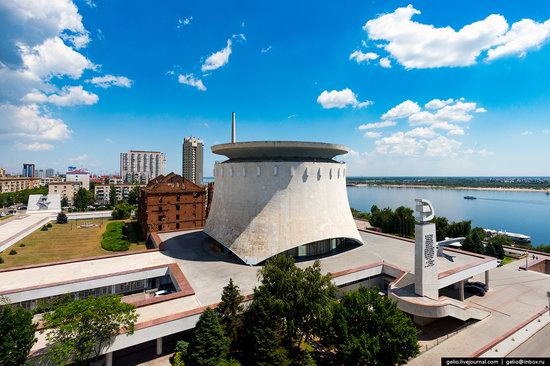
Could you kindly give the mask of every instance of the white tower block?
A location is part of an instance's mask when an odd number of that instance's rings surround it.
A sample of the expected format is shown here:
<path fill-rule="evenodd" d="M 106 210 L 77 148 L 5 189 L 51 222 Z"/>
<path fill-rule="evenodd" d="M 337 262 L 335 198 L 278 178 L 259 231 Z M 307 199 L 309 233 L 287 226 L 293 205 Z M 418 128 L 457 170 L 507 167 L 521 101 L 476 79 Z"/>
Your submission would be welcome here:
<path fill-rule="evenodd" d="M 416 199 L 417 224 L 415 226 L 415 294 L 438 300 L 439 295 L 438 290 L 437 249 L 435 224 L 428 222 L 434 218 L 434 212 L 432 204 L 428 200 L 422 199 Z"/>

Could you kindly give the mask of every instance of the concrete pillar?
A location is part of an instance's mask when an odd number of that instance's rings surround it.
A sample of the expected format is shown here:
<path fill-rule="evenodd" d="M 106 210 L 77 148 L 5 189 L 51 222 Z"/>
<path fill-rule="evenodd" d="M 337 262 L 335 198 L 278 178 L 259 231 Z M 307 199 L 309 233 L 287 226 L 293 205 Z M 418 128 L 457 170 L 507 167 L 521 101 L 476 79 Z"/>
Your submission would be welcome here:
<path fill-rule="evenodd" d="M 162 353 L 163 340 L 162 337 L 160 337 L 156 339 L 156 353 L 157 355 L 161 355 Z"/>
<path fill-rule="evenodd" d="M 105 355 L 105 360 L 106 366 L 112 366 L 113 364 L 113 356 L 112 352 L 110 352 Z"/>
<path fill-rule="evenodd" d="M 489 278 L 489 270 L 488 270 L 486 271 L 485 272 L 485 282 L 487 289 L 488 291 L 490 287 L 489 286 L 490 279 Z"/>
<path fill-rule="evenodd" d="M 438 300 L 439 296 L 438 281 L 437 255 L 436 250 L 437 245 L 436 238 L 435 224 L 429 222 L 434 216 L 434 211 L 430 202 L 422 199 L 416 199 L 417 223 L 415 226 L 415 282 L 414 287 L 416 295 L 427 297 Z"/>
<path fill-rule="evenodd" d="M 463 280 L 459 282 L 459 299 L 460 301 L 464 301 L 465 297 L 465 291 L 464 284 L 464 280 Z"/>

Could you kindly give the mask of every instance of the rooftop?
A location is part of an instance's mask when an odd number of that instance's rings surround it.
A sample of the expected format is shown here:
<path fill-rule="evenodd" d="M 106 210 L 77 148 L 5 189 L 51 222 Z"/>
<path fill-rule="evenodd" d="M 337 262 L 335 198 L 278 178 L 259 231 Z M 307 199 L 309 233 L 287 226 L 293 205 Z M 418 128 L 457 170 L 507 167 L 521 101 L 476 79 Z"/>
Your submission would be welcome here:
<path fill-rule="evenodd" d="M 220 144 L 212 146 L 212 152 L 216 154 L 227 156 L 230 160 L 263 160 L 284 159 L 313 160 L 331 160 L 336 156 L 348 153 L 349 149 L 345 145 L 315 142 L 287 141 L 251 141 L 245 142 Z"/>

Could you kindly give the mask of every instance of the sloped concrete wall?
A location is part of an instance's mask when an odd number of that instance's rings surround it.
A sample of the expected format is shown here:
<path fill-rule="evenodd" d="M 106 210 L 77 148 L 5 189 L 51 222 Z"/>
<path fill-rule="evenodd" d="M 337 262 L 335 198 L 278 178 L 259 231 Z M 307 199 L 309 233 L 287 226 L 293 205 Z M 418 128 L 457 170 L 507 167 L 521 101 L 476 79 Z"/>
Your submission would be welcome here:
<path fill-rule="evenodd" d="M 206 233 L 233 252 L 248 264 L 258 263 L 272 256 L 298 246 L 316 241 L 334 238 L 348 238 L 363 243 L 350 212 L 345 181 L 346 167 L 344 163 L 330 162 L 289 162 L 265 161 L 263 162 L 227 162 L 214 164 L 215 186 L 211 210 L 204 229 Z"/>

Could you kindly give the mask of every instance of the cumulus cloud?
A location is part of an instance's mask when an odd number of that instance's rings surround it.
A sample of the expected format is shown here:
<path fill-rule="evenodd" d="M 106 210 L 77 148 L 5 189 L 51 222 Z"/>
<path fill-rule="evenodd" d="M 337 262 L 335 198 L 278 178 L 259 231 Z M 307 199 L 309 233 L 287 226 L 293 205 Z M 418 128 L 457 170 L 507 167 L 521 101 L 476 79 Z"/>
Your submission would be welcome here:
<path fill-rule="evenodd" d="M 186 74 L 180 74 L 178 77 L 178 82 L 182 84 L 189 85 L 194 87 L 201 91 L 206 91 L 207 89 L 203 83 L 202 79 L 195 78 L 193 74 L 189 74 L 185 75 Z"/>
<path fill-rule="evenodd" d="M 364 53 L 360 50 L 355 50 L 357 51 L 352 52 L 349 57 L 349 60 L 355 60 L 357 63 L 368 62 L 371 60 L 375 60 L 379 58 L 379 57 L 376 53 L 370 52 Z"/>
<path fill-rule="evenodd" d="M 90 83 L 102 88 L 108 88 L 114 86 L 130 88 L 134 81 L 124 76 L 116 76 L 108 74 L 108 75 L 94 77 L 90 79 L 86 80 L 86 82 Z"/>
<path fill-rule="evenodd" d="M 85 69 L 95 69 L 95 65 L 83 55 L 69 47 L 64 43 L 60 37 L 54 37 L 46 40 L 43 43 L 32 48 L 22 45 L 20 45 L 23 62 L 27 69 L 39 78 L 44 78 L 66 76 L 76 79 L 80 78 Z"/>
<path fill-rule="evenodd" d="M 413 130 L 406 133 L 402 132 L 397 132 L 388 137 L 382 138 L 374 143 L 376 147 L 375 151 L 380 154 L 385 155 L 414 156 L 439 157 L 446 157 L 455 154 L 461 146 L 461 142 L 442 136 L 426 138 L 417 138 L 420 136 L 414 136 Z"/>
<path fill-rule="evenodd" d="M 413 16 L 421 13 L 410 4 L 406 7 L 397 8 L 394 12 L 382 15 L 367 22 L 363 28 L 367 33 L 370 40 L 383 42 L 380 46 L 402 65 L 407 69 L 422 68 L 453 67 L 462 67 L 476 64 L 481 54 L 486 54 L 485 61 L 491 61 L 501 57 L 513 55 L 523 56 L 528 50 L 539 48 L 550 36 L 550 19 L 540 24 L 528 18 L 514 23 L 510 28 L 504 16 L 492 14 L 483 19 L 464 26 L 458 31 L 449 26 L 439 27 L 418 22 L 412 20 Z"/>
<path fill-rule="evenodd" d="M 5 138 L 18 138 L 34 140 L 41 140 L 58 141 L 70 138 L 72 132 L 64 121 L 49 116 L 46 111 L 35 104 L 16 106 L 9 104 L 0 105 L 0 115 L 2 115 L 2 122 L 0 125 L 0 137 Z"/>
<path fill-rule="evenodd" d="M 39 91 L 35 90 L 27 94 L 23 99 L 23 101 L 31 103 L 50 103 L 59 106 L 93 105 L 97 103 L 100 98 L 95 94 L 85 91 L 82 86 L 74 86 L 72 87 L 65 87 L 57 94 L 53 94 L 47 95 Z"/>
<path fill-rule="evenodd" d="M 206 59 L 201 68 L 203 72 L 211 70 L 215 70 L 223 66 L 229 62 L 229 58 L 232 52 L 232 41 L 228 38 L 226 47 L 219 51 L 213 53 Z"/>
<path fill-rule="evenodd" d="M 381 137 L 383 135 L 379 132 L 373 131 L 367 131 L 364 135 L 365 138 L 370 138 L 372 139 Z"/>
<path fill-rule="evenodd" d="M 468 149 L 464 151 L 464 154 L 469 155 L 476 155 L 484 157 L 490 156 L 494 154 L 494 153 L 484 148 L 480 149 L 473 148 L 475 149 Z"/>
<path fill-rule="evenodd" d="M 351 105 L 354 108 L 363 108 L 368 106 L 373 103 L 370 101 L 359 102 L 356 94 L 352 92 L 348 87 L 339 91 L 335 90 L 330 91 L 324 90 L 318 97 L 316 102 L 326 109 L 336 108 L 341 109 Z"/>
<path fill-rule="evenodd" d="M 34 142 L 32 143 L 17 143 L 16 142 L 15 147 L 20 150 L 33 151 L 44 151 L 53 149 L 55 147 L 51 144 L 35 142 Z"/>
<path fill-rule="evenodd" d="M 190 25 L 193 19 L 193 16 L 192 16 L 182 19 L 178 19 L 178 23 L 177 28 L 181 28 L 181 27 Z"/>
<path fill-rule="evenodd" d="M 387 57 L 382 57 L 379 62 L 380 66 L 384 67 L 385 68 L 391 68 L 391 60 Z"/>
<path fill-rule="evenodd" d="M 452 99 L 442 100 L 438 99 L 434 99 L 425 104 L 425 108 L 428 109 L 439 109 L 444 107 L 449 104 L 454 102 L 454 100 Z"/>
<path fill-rule="evenodd" d="M 383 122 L 379 122 L 364 124 L 359 126 L 358 128 L 359 130 L 374 129 L 389 127 L 394 126 L 398 123 L 394 121 L 381 121 Z"/>
<path fill-rule="evenodd" d="M 407 117 L 420 111 L 420 108 L 417 103 L 409 100 L 406 100 L 383 114 L 381 118 L 384 120 L 393 119 L 398 119 Z"/>

